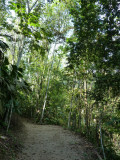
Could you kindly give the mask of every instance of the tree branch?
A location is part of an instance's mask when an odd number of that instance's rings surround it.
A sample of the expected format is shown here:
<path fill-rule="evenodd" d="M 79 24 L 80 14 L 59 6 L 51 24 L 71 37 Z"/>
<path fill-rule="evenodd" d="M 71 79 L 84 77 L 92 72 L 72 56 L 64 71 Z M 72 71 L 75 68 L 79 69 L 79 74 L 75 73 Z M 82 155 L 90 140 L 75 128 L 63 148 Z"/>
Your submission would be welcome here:
<path fill-rule="evenodd" d="M 29 2 L 28 0 L 27 1 L 28 13 L 30 13 L 30 9 Z"/>
<path fill-rule="evenodd" d="M 30 11 L 29 14 L 35 6 L 37 4 L 38 0 L 36 0 L 32 7 L 31 6 Z"/>
<path fill-rule="evenodd" d="M 8 37 L 9 38 L 13 41 L 14 41 L 14 39 L 11 35 L 3 34 L 0 33 L 0 36 L 4 37 Z"/>

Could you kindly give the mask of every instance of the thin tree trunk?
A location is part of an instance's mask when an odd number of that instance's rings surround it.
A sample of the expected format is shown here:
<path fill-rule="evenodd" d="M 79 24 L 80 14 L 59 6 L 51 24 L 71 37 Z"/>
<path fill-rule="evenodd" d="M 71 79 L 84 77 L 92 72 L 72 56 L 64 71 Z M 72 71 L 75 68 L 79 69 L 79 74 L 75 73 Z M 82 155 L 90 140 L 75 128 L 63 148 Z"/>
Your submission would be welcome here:
<path fill-rule="evenodd" d="M 51 73 L 53 68 L 54 58 L 55 60 L 55 54 L 56 42 L 55 43 L 53 51 L 53 58 L 50 71 L 49 70 L 48 76 L 48 80 L 46 92 L 44 100 L 43 108 L 42 111 L 40 123 L 42 124 L 43 119 L 44 115 L 44 113 L 46 105 L 47 98 L 49 86 L 50 81 L 51 77 Z"/>
<path fill-rule="evenodd" d="M 23 54 L 23 50 L 25 43 L 25 39 L 24 35 L 21 41 L 22 41 L 22 42 L 19 47 L 18 59 L 16 65 L 18 68 Z M 27 4 L 28 14 L 33 10 L 38 2 L 38 0 L 35 1 L 31 8 L 30 9 L 30 5 L 29 0 L 27 0 Z M 27 23 L 27 22 L 26 21 L 26 23 Z"/>
<path fill-rule="evenodd" d="M 5 112 L 3 120 L 4 120 L 5 124 L 8 124 L 8 120 L 10 109 L 9 107 Z"/>
<path fill-rule="evenodd" d="M 104 160 L 106 160 L 106 157 L 104 149 L 103 141 L 102 128 L 102 122 L 103 112 L 104 111 L 100 110 L 100 115 L 99 124 L 100 134 L 100 138 L 101 146 L 103 154 Z M 103 104 L 99 104 L 99 107 L 102 108 L 103 106 Z"/>
<path fill-rule="evenodd" d="M 88 81 L 84 80 L 84 86 L 85 98 L 84 97 L 85 104 L 85 123 L 87 131 L 87 137 L 89 133 L 88 119 L 88 109 L 87 96 L 87 82 Z"/>
<path fill-rule="evenodd" d="M 25 45 L 25 37 L 26 36 L 22 35 L 21 44 L 19 44 L 19 49 L 18 58 L 16 66 L 19 67 L 20 62 L 23 54 L 23 50 Z M 29 0 L 27 0 L 27 4 L 28 14 L 29 14 L 31 10 L 30 11 Z M 27 22 L 26 21 L 26 23 L 27 23 Z"/>
<path fill-rule="evenodd" d="M 12 58 L 12 63 L 14 66 L 15 58 L 15 54 L 16 42 L 16 34 L 15 37 L 15 43 L 13 43 L 13 47 Z"/>
<path fill-rule="evenodd" d="M 20 46 L 19 44 L 19 49 L 18 58 L 16 66 L 19 67 L 20 62 L 23 54 L 23 50 L 25 43 L 25 39 L 23 35 L 21 42 Z"/>
<path fill-rule="evenodd" d="M 7 131 L 8 132 L 10 125 L 12 114 L 14 105 L 13 102 L 13 98 L 10 100 L 12 100 L 11 105 L 9 118 L 8 122 Z"/>
<path fill-rule="evenodd" d="M 76 82 L 74 82 L 74 78 L 73 76 L 73 81 L 72 92 L 72 96 L 70 105 L 70 109 L 68 119 L 68 128 L 70 128 L 71 116 L 72 109 L 73 103 L 74 93 L 74 89 Z M 76 81 L 76 70 L 74 73 L 75 79 Z"/>
<path fill-rule="evenodd" d="M 96 140 L 98 147 L 99 145 L 99 131 L 98 133 L 99 129 L 99 121 L 97 117 L 96 122 L 96 130 L 95 128 L 96 132 Z"/>
<path fill-rule="evenodd" d="M 99 125 L 100 131 L 100 136 L 101 146 L 103 154 L 104 160 L 106 160 L 106 157 L 104 149 L 103 140 L 102 132 L 101 123 L 101 119 L 100 122 L 100 127 Z"/>
<path fill-rule="evenodd" d="M 81 118 L 82 120 L 81 115 L 81 103 L 80 102 L 81 94 L 80 92 L 78 99 L 78 127 L 80 130 L 81 124 Z M 80 79 L 78 82 L 78 89 L 80 89 Z M 81 129 L 82 129 L 82 128 L 81 127 Z"/>
<path fill-rule="evenodd" d="M 46 69 L 47 63 L 48 62 L 48 55 L 45 61 L 44 61 L 44 68 L 43 68 L 43 71 L 42 70 L 41 79 L 40 79 L 40 83 L 38 84 L 39 86 L 38 94 L 39 94 L 39 101 L 41 99 L 40 91 L 42 90 L 43 79 L 44 80 L 45 69 Z M 49 71 L 48 72 L 49 73 Z M 48 54 L 49 55 L 49 54 Z M 40 108 L 39 109 L 40 109 Z"/>
<path fill-rule="evenodd" d="M 74 96 L 72 92 L 72 96 L 71 101 L 69 114 L 68 119 L 68 128 L 70 128 L 71 117 L 71 113 L 73 102 L 73 98 Z"/>
<path fill-rule="evenodd" d="M 78 127 L 80 130 L 81 124 L 81 119 L 82 121 L 81 112 L 81 105 L 79 101 L 78 112 Z M 81 98 L 81 93 L 79 97 Z M 81 129 L 82 129 L 82 128 L 81 127 Z"/>

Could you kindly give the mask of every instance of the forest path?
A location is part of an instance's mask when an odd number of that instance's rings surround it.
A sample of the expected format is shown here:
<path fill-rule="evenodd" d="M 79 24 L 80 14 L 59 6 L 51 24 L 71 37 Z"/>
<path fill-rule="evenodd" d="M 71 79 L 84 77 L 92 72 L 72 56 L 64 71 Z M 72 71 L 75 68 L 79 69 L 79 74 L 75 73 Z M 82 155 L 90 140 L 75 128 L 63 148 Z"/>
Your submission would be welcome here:
<path fill-rule="evenodd" d="M 73 133 L 67 130 L 64 130 L 62 127 L 53 125 L 38 125 L 25 122 L 25 126 L 27 133 L 27 135 L 24 139 L 24 146 L 22 151 L 23 152 L 18 155 L 18 159 L 16 160 L 93 160 L 90 155 L 90 151 L 88 151 L 85 147 L 86 143 L 85 140 L 84 140 Z"/>

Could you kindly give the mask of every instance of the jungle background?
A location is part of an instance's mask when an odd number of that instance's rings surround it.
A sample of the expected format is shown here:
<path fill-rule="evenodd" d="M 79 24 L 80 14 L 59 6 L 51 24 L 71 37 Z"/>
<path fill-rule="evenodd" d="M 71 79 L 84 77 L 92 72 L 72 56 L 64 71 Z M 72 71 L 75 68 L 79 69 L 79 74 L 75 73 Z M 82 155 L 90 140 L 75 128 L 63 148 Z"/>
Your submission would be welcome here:
<path fill-rule="evenodd" d="M 120 157 L 120 76 L 120 19 L 120 3 L 116 0 L 49 0 L 45 1 L 39 0 L 1 0 L 0 3 L 0 127 L 8 132 L 11 125 L 11 120 L 16 114 L 31 119 L 36 123 L 41 124 L 50 124 L 61 125 L 74 131 L 84 136 L 95 145 L 97 149 L 104 159 L 109 160 L 118 160 Z"/>

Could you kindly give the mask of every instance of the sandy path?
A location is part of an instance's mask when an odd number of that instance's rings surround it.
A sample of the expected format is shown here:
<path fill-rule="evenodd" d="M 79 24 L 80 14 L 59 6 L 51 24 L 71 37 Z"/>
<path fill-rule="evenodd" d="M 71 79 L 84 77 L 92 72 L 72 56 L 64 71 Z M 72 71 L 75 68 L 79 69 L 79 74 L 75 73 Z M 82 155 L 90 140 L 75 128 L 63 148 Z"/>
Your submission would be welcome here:
<path fill-rule="evenodd" d="M 25 123 L 25 125 L 27 132 L 27 136 L 25 139 L 24 143 L 24 147 L 17 160 L 85 160 L 89 159 L 88 156 L 85 152 L 85 150 L 83 146 L 84 144 L 83 140 L 69 131 L 68 130 L 64 130 L 62 127 L 50 125 L 38 125 L 27 123 Z M 90 160 L 94 160 L 92 159 L 90 159 Z"/>

